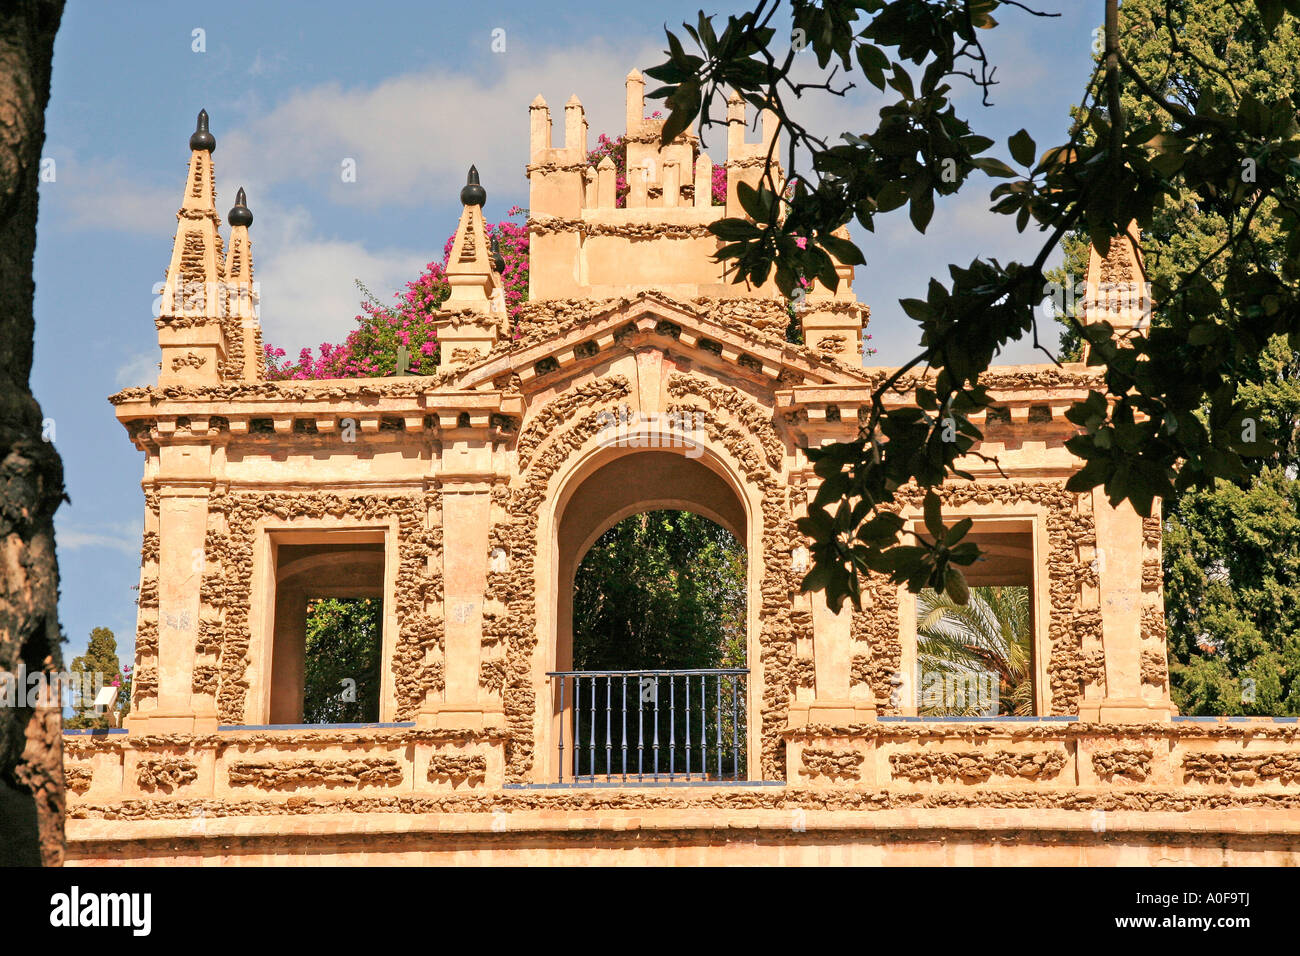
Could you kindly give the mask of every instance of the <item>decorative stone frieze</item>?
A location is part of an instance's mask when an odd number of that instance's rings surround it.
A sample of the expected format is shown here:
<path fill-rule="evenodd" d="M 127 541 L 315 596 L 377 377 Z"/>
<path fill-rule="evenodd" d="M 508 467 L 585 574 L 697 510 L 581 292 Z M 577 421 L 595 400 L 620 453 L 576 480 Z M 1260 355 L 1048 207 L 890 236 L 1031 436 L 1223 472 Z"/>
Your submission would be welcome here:
<path fill-rule="evenodd" d="M 1300 782 L 1300 753 L 1291 752 L 1240 753 L 1200 752 L 1185 754 L 1182 763 L 1183 776 L 1186 781 L 1207 784 L 1228 784 L 1234 786 L 1248 786 L 1263 782 L 1274 781 L 1287 785 Z"/>
<path fill-rule="evenodd" d="M 1091 757 L 1092 767 L 1098 776 L 1106 779 L 1126 778 L 1135 782 L 1145 781 L 1152 772 L 1153 755 L 1150 749 L 1108 749 L 1094 752 Z"/>
<path fill-rule="evenodd" d="M 196 764 L 188 758 L 164 755 L 157 757 L 141 760 L 137 766 L 136 783 L 143 791 L 160 791 L 164 793 L 170 793 L 196 780 L 198 776 L 198 770 Z"/>
<path fill-rule="evenodd" d="M 487 759 L 481 755 L 435 754 L 428 763 L 427 778 L 432 781 L 463 779 L 472 782 L 481 782 L 485 779 L 487 771 Z"/>
<path fill-rule="evenodd" d="M 368 757 L 336 760 L 302 760 L 242 761 L 232 764 L 227 773 L 231 786 L 249 786 L 269 790 L 289 790 L 304 786 L 343 787 L 374 786 L 393 786 L 401 783 L 403 778 L 401 765 L 393 758 Z"/>
<path fill-rule="evenodd" d="M 801 758 L 805 775 L 812 777 L 825 777 L 835 781 L 844 780 L 856 780 L 860 778 L 860 768 L 865 759 L 865 754 L 851 750 L 845 751 L 826 748 L 809 748 L 802 751 Z"/>
<path fill-rule="evenodd" d="M 895 779 L 938 782 L 959 781 L 967 783 L 985 781 L 994 776 L 1040 780 L 1056 776 L 1066 764 L 1066 755 L 1060 752 L 1026 752 L 999 750 L 994 752 L 974 751 L 951 752 L 938 751 L 892 755 L 889 759 Z"/>

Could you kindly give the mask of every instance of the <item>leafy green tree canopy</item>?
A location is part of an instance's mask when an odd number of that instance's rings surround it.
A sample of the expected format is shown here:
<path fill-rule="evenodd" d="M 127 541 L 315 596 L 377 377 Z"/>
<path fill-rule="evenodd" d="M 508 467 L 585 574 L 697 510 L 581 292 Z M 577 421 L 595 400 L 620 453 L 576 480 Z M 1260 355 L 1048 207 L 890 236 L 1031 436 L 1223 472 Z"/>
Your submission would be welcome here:
<path fill-rule="evenodd" d="M 353 723 L 378 721 L 379 717 L 382 641 L 382 600 L 375 598 L 349 599 L 327 598 L 309 601 L 305 642 L 303 722 L 308 723 Z"/>
<path fill-rule="evenodd" d="M 1029 590 L 1022 586 L 973 588 L 968 602 L 960 605 L 947 596 L 925 588 L 917 598 L 917 659 L 922 700 L 921 713 L 956 715 L 984 715 L 990 712 L 1025 717 L 1035 712 Z M 964 683 L 967 689 L 978 689 L 981 693 L 968 695 L 962 701 L 940 700 L 937 706 L 925 699 L 934 677 L 950 679 L 949 687 Z"/>
<path fill-rule="evenodd" d="M 727 530 L 690 512 L 654 511 L 628 517 L 603 534 L 583 558 L 574 581 L 574 670 L 603 670 L 733 667 L 745 665 L 745 550 Z"/>
<path fill-rule="evenodd" d="M 1172 697 L 1184 714 L 1300 714 L 1296 607 L 1300 609 L 1300 577 L 1296 545 L 1297 434 L 1300 429 L 1300 359 L 1284 335 L 1275 335 L 1259 354 L 1242 356 L 1234 371 L 1239 395 L 1255 411 L 1277 447 L 1277 457 L 1244 478 L 1189 490 L 1164 501 L 1164 580 Z M 1168 96 L 1190 110 L 1208 93 L 1223 102 L 1237 102 L 1245 93 L 1262 102 L 1271 98 L 1300 103 L 1300 35 L 1289 17 L 1269 31 L 1261 15 L 1214 0 L 1127 0 L 1120 9 L 1120 48 L 1126 60 L 1145 75 L 1160 76 Z M 1230 197 L 1183 190 L 1156 213 L 1142 240 L 1146 271 L 1155 282 L 1170 287 L 1228 241 L 1234 211 Z M 1251 239 L 1272 262 L 1284 262 L 1286 252 L 1276 199 L 1262 202 L 1252 225 Z M 1087 266 L 1088 235 L 1078 230 L 1064 240 L 1065 264 L 1053 277 L 1066 289 L 1076 287 Z M 1173 130 L 1166 116 L 1126 90 L 1123 107 L 1135 116 Z M 1061 339 L 1061 358 L 1079 360 L 1084 346 L 1073 325 L 1064 323 Z M 1212 258 L 1203 272 L 1221 293 L 1228 277 L 1221 261 Z"/>
<path fill-rule="evenodd" d="M 717 111 L 732 88 L 754 107 L 772 110 L 789 149 L 782 158 L 790 191 L 770 164 L 759 188 L 738 191 L 749 219 L 723 219 L 711 228 L 726 244 L 718 253 L 737 282 L 774 280 L 788 296 L 801 275 L 836 287 L 832 258 L 861 265 L 862 252 L 832 231 L 852 220 L 872 231 L 876 216 L 906 207 L 913 226 L 924 233 L 937 198 L 961 191 L 977 171 L 1002 180 L 989 194 L 993 210 L 1043 234 L 1041 249 L 1029 263 L 982 257 L 930 281 L 923 297 L 903 299 L 904 310 L 921 326 L 921 350 L 880 384 L 858 440 L 809 451 L 822 485 L 801 527 L 816 543 L 805 589 L 825 589 L 832 607 L 860 599 L 859 575 L 879 571 L 917 591 L 930 585 L 960 600 L 967 590 L 960 568 L 974 562 L 977 550 L 962 540 L 968 525 L 943 526 L 936 489 L 948 476 L 967 477 L 955 464 L 983 436 L 968 417 L 991 403 L 977 379 L 1005 343 L 1028 336 L 1042 349 L 1037 321 L 1050 288 L 1046 265 L 1064 237 L 1081 228 L 1103 256 L 1133 221 L 1148 232 L 1159 215 L 1188 194 L 1214 198 L 1225 214 L 1225 238 L 1197 260 L 1152 283 L 1158 321 L 1137 334 L 1118 334 L 1105 322 L 1073 327 L 1090 343 L 1088 362 L 1103 373 L 1098 388 L 1068 413 L 1082 431 L 1067 446 L 1086 463 L 1067 485 L 1074 492 L 1103 486 L 1112 502 L 1127 500 L 1147 515 L 1154 499 L 1246 476 L 1277 453 L 1270 435 L 1247 426 L 1261 417 L 1240 388 L 1240 369 L 1279 335 L 1300 346 L 1300 208 L 1297 193 L 1300 129 L 1291 97 L 1238 89 L 1181 98 L 1162 72 L 1134 64 L 1121 48 L 1119 0 L 1096 0 L 1105 52 L 1081 90 L 1079 111 L 1066 141 L 1042 150 L 1024 129 L 1008 139 L 1004 160 L 988 152 L 994 144 L 955 111 L 952 85 L 965 82 L 988 92 L 994 68 L 980 39 L 1003 15 L 1043 15 L 1012 0 L 790 0 L 792 28 L 825 72 L 821 83 L 800 82 L 791 74 L 799 46 L 774 28 L 781 0 L 761 0 L 719 28 L 705 14 L 683 27 L 696 53 L 669 30 L 667 60 L 648 71 L 670 111 L 662 133 L 665 143 L 699 118 L 704 127 L 726 120 Z M 815 90 L 841 94 L 856 73 L 892 98 L 873 127 L 828 143 L 799 122 L 797 100 Z M 927 528 L 914 546 L 900 541 L 901 522 L 882 508 L 909 482 L 926 489 Z M 1224 0 L 1237 15 L 1254 17 L 1265 34 L 1292 25 L 1300 0 Z M 912 370 L 926 367 L 935 370 L 934 387 L 917 389 L 917 407 L 885 410 L 882 396 Z M 1271 203 L 1277 210 L 1278 242 L 1266 246 L 1257 241 L 1260 211 Z M 946 417 L 957 420 L 956 440 L 944 440 Z M 1162 39 L 1172 56 L 1176 30 Z M 1185 7 L 1170 0 L 1168 17 Z"/>

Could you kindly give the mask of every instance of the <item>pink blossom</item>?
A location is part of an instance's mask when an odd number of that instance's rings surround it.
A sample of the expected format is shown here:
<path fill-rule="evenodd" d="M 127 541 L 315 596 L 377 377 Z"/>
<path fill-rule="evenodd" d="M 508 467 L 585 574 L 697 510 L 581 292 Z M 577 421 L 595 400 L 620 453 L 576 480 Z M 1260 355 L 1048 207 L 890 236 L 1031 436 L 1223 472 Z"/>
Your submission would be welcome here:
<path fill-rule="evenodd" d="M 369 299 L 363 301 L 353 329 L 342 344 L 321 343 L 315 356 L 304 347 L 295 365 L 281 364 L 285 351 L 266 344 L 266 372 L 268 380 L 364 377 L 392 374 L 396 367 L 396 351 L 399 345 L 412 349 L 412 370 L 425 373 L 433 372 L 437 345 L 435 322 L 439 308 L 451 290 L 446 278 L 446 266 L 454 241 L 454 233 L 443 246 L 443 261 L 428 263 L 421 275 L 406 284 L 406 290 L 393 293 L 394 306 L 386 306 Z M 508 314 L 514 322 L 528 294 L 528 235 L 526 225 L 504 221 L 488 227 L 490 236 L 498 237 L 505 266 L 501 275 Z M 512 207 L 511 216 L 523 211 Z"/>

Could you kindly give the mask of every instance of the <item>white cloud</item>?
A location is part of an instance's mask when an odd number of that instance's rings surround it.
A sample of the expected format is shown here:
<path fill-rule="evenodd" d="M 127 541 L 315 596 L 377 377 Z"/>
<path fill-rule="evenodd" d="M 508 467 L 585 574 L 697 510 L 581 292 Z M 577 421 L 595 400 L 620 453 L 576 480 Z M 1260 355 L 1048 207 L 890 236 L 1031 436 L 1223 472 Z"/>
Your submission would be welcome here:
<path fill-rule="evenodd" d="M 263 338 L 295 357 L 299 348 L 345 338 L 359 309 L 358 278 L 382 300 L 418 274 L 429 260 L 441 254 L 441 240 L 419 248 L 374 247 L 360 238 L 325 237 L 306 208 L 277 204 L 277 183 L 303 184 L 327 201 L 369 206 L 453 203 L 470 164 L 477 165 L 491 201 L 505 190 L 525 195 L 529 132 L 528 105 L 539 92 L 552 104 L 553 145 L 563 144 L 564 104 L 574 92 L 583 101 L 593 146 L 599 132 L 623 132 L 625 74 L 634 65 L 649 66 L 663 58 L 651 45 L 633 52 L 613 50 L 598 43 L 532 57 L 517 51 L 499 58 L 503 69 L 483 80 L 438 69 L 393 78 L 365 88 L 329 83 L 299 91 L 278 105 L 220 136 L 221 182 L 245 184 L 257 217 L 253 235 L 255 272 L 260 285 Z M 343 158 L 356 160 L 356 183 L 343 183 L 340 174 Z M 456 223 L 447 221 L 434 233 L 449 234 Z"/>
<path fill-rule="evenodd" d="M 490 200 L 496 188 L 523 190 L 523 170 L 528 159 L 529 103 L 540 92 L 551 106 L 555 146 L 563 145 L 564 103 L 576 92 L 586 111 L 592 145 L 598 132 L 623 132 L 624 77 L 632 66 L 646 67 L 664 59 L 655 46 L 638 41 L 637 48 L 614 49 L 599 42 L 530 56 L 513 45 L 510 52 L 494 58 L 500 68 L 485 79 L 436 69 L 395 77 L 372 86 L 345 87 L 333 82 L 298 91 L 263 115 L 243 120 L 220 138 L 224 170 L 237 179 L 256 177 L 269 185 L 290 181 L 316 183 L 335 201 L 361 205 L 390 204 L 413 205 L 454 197 L 470 164 L 477 165 Z M 356 183 L 341 182 L 343 160 L 356 160 Z"/>
<path fill-rule="evenodd" d="M 159 372 L 159 352 L 156 348 L 148 351 L 133 354 L 115 371 L 115 384 L 119 387 L 127 387 L 156 383 Z"/>
<path fill-rule="evenodd" d="M 419 274 L 430 258 L 430 251 L 393 248 L 373 250 L 360 241 L 319 237 L 309 216 L 302 210 L 277 211 L 273 205 L 268 207 L 270 221 L 275 222 L 271 236 L 254 239 L 254 267 L 261 294 L 260 311 L 264 341 L 282 348 L 293 358 L 302 346 L 314 348 L 323 341 L 341 342 L 353 327 L 361 296 L 353 281 L 359 279 L 381 300 Z"/>
<path fill-rule="evenodd" d="M 54 216 L 62 226 L 72 229 L 155 234 L 175 221 L 175 214 L 182 201 L 185 178 L 183 169 L 172 186 L 164 187 L 138 181 L 121 162 L 108 160 L 94 163 L 83 163 L 71 156 L 56 156 L 56 180 L 40 185 L 41 217 Z"/>
<path fill-rule="evenodd" d="M 70 524 L 66 521 L 56 521 L 55 540 L 60 551 L 71 551 L 89 548 L 113 550 L 135 557 L 139 556 L 144 527 L 140 521 L 128 521 L 94 525 Z"/>

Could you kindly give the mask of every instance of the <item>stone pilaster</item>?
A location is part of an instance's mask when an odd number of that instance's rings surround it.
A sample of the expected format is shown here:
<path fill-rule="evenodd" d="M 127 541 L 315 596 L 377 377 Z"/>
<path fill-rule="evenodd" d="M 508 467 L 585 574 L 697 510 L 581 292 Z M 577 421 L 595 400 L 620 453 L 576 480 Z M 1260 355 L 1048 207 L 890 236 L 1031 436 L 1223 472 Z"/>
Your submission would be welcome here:
<path fill-rule="evenodd" d="M 809 725 L 845 726 L 876 720 L 876 707 L 874 697 L 853 699 L 851 691 L 852 661 L 852 605 L 846 602 L 837 613 L 828 606 L 825 590 L 810 594 L 813 637 L 814 695 L 811 700 L 797 700 L 790 703 L 789 724 L 793 728 Z M 807 492 L 807 502 L 816 495 L 818 480 L 810 476 Z"/>
<path fill-rule="evenodd" d="M 427 700 L 417 719 L 421 726 L 477 730 L 504 724 L 500 703 L 490 697 L 479 681 L 488 568 L 493 470 L 493 442 L 487 431 L 488 415 L 473 415 L 467 427 L 454 413 L 442 416 L 442 465 L 439 475 L 443 540 L 444 646 L 444 689 L 442 701 Z"/>
<path fill-rule="evenodd" d="M 1080 715 L 1085 720 L 1128 723 L 1142 723 L 1168 718 L 1172 712 L 1167 690 L 1153 699 L 1143 693 L 1143 656 L 1142 615 L 1144 604 L 1144 542 L 1143 519 L 1127 500 L 1112 507 L 1102 488 L 1092 490 L 1097 542 L 1097 567 L 1099 578 L 1106 693 L 1098 702 L 1082 704 Z"/>
<path fill-rule="evenodd" d="M 1081 706 L 1081 718 L 1114 722 L 1144 722 L 1169 717 L 1172 712 L 1167 679 L 1148 693 L 1143 686 L 1144 650 L 1148 659 L 1153 652 L 1150 640 L 1144 649 L 1143 623 L 1144 609 L 1151 613 L 1144 580 L 1149 577 L 1144 520 L 1127 500 L 1113 507 L 1101 486 L 1090 492 L 1096 524 L 1097 553 L 1106 689 L 1103 699 Z M 1090 246 L 1082 319 L 1085 324 L 1107 321 L 1117 336 L 1143 334 L 1151 303 L 1146 283 L 1138 226 L 1133 222 L 1124 233 L 1112 238 L 1106 257 Z M 1163 670 L 1166 650 L 1162 636 L 1157 642 Z M 1158 573 L 1159 545 L 1157 529 L 1155 559 Z M 1163 619 L 1163 604 L 1157 598 L 1156 608 Z M 1159 501 L 1152 506 L 1154 515 L 1159 516 Z"/>
<path fill-rule="evenodd" d="M 211 697 L 193 693 L 195 647 L 201 612 L 200 591 L 211 482 L 197 479 L 189 481 L 173 479 L 158 482 L 159 508 L 158 642 L 157 661 L 157 708 L 142 714 L 133 714 L 127 724 L 132 733 L 196 733 L 216 731 L 217 716 Z"/>

